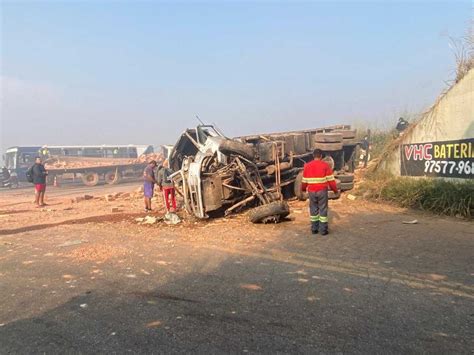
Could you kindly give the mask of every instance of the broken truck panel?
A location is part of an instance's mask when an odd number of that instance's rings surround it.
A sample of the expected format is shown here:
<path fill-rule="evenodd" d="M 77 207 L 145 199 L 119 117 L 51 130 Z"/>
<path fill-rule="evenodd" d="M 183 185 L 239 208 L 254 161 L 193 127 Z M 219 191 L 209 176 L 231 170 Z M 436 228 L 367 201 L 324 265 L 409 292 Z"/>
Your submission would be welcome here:
<path fill-rule="evenodd" d="M 302 171 L 305 163 L 313 159 L 312 153 L 315 148 L 320 148 L 326 154 L 325 159 L 335 171 L 336 178 L 341 177 L 345 183 L 338 182 L 342 190 L 349 189 L 353 187 L 353 175 L 346 173 L 353 171 L 353 161 L 356 144 L 355 139 L 355 131 L 350 130 L 350 126 L 335 126 L 309 130 L 245 136 L 229 139 L 211 125 L 201 125 L 194 129 L 187 129 L 178 140 L 170 155 L 170 166 L 176 172 L 173 176 L 177 189 L 184 196 L 186 210 L 200 219 L 216 215 L 226 215 L 250 206 L 267 206 L 251 214 L 251 221 L 275 222 L 289 213 L 288 206 L 282 200 L 295 196 L 303 200 L 306 196 L 300 191 Z"/>

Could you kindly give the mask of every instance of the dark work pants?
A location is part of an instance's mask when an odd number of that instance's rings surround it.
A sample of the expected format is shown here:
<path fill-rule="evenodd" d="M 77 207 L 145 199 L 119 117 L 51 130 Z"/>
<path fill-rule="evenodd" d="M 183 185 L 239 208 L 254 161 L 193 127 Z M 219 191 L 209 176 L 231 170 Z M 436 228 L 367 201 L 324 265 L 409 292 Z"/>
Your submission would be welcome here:
<path fill-rule="evenodd" d="M 315 232 L 319 231 L 323 233 L 328 231 L 328 216 L 327 218 L 328 210 L 328 190 L 322 190 L 324 191 L 310 192 L 309 193 L 310 210 L 311 230 Z"/>

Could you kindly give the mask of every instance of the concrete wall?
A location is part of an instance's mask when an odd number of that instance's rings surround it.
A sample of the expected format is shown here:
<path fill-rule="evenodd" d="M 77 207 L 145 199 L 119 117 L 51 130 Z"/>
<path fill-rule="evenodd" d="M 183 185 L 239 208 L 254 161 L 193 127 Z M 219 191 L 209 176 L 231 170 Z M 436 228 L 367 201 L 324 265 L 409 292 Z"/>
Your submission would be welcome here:
<path fill-rule="evenodd" d="M 380 167 L 389 171 L 395 175 L 401 175 L 401 148 L 403 144 L 409 144 L 466 139 L 474 139 L 474 69 L 471 69 L 462 80 L 450 88 L 448 92 L 438 100 L 438 102 L 426 113 L 422 117 L 414 126 L 409 128 L 404 136 L 400 138 L 396 145 L 385 160 Z"/>

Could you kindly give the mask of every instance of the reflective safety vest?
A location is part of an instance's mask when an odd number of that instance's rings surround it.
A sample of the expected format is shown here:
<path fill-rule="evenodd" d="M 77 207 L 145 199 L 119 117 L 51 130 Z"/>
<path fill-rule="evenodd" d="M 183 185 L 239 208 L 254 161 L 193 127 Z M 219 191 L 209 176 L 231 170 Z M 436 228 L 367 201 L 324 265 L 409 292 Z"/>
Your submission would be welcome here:
<path fill-rule="evenodd" d="M 337 188 L 334 176 L 332 171 L 328 163 L 318 159 L 316 159 L 304 165 L 302 184 L 302 190 L 304 191 L 313 192 L 325 190 L 329 188 L 335 192 L 337 192 Z"/>

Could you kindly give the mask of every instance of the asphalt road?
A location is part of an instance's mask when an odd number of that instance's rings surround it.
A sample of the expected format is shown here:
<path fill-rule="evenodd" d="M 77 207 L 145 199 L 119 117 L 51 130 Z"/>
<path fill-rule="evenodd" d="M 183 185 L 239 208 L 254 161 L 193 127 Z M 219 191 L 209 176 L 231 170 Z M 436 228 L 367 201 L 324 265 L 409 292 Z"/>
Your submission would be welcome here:
<path fill-rule="evenodd" d="M 243 217 L 202 222 L 186 221 L 185 226 L 138 226 L 130 215 L 101 215 L 101 205 L 76 204 L 80 211 L 66 209 L 49 212 L 18 210 L 19 224 L 11 223 L 0 230 L 0 353 L 283 353 L 434 353 L 471 354 L 474 347 L 474 270 L 472 261 L 474 242 L 472 223 L 411 212 L 339 201 L 331 203 L 331 233 L 329 237 L 314 237 L 309 234 L 305 204 L 293 204 L 293 220 L 276 225 L 252 225 Z M 79 218 L 77 213 L 85 213 L 97 208 L 98 218 Z M 402 220 L 418 219 L 418 224 L 406 225 Z"/>

